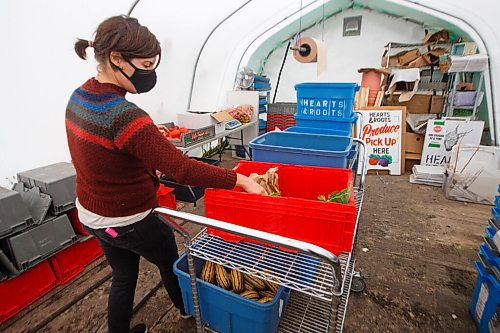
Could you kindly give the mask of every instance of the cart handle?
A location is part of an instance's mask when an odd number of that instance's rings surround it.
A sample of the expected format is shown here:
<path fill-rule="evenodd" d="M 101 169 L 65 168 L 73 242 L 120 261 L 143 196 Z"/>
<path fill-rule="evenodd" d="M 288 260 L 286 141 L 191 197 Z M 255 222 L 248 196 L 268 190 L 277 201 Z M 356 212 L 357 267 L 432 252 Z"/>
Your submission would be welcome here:
<path fill-rule="evenodd" d="M 357 143 L 358 145 L 363 147 L 361 159 L 362 164 L 362 168 L 360 178 L 360 183 L 359 188 L 362 192 L 364 189 L 365 181 L 367 170 L 367 149 L 366 144 L 362 139 L 358 138 L 353 138 L 353 141 Z M 358 159 L 360 153 L 358 151 Z M 357 170 L 354 171 L 357 172 Z"/>
<path fill-rule="evenodd" d="M 152 213 L 163 214 L 186 221 L 238 235 L 270 243 L 276 246 L 281 246 L 296 250 L 301 252 L 307 254 L 317 257 L 331 266 L 334 273 L 334 285 L 337 290 L 340 288 L 342 279 L 340 261 L 338 257 L 332 253 L 318 246 L 305 242 L 241 226 L 189 213 L 181 212 L 163 207 L 154 208 Z M 162 220 L 173 227 L 177 231 L 183 235 L 186 240 L 190 239 L 186 245 L 189 247 L 191 242 L 189 234 L 184 228 L 175 222 L 160 215 L 158 215 Z"/>

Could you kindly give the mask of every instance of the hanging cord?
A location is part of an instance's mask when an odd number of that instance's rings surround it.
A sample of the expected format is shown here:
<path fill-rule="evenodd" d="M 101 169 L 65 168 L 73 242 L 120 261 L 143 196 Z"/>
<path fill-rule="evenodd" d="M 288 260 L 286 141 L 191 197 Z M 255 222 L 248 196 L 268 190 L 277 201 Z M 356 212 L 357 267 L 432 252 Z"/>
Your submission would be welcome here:
<path fill-rule="evenodd" d="M 285 52 L 283 60 L 279 73 L 275 89 L 272 103 L 275 103 L 277 93 L 279 85 L 282 72 L 283 69 L 287 58 L 288 51 L 290 47 L 291 43 L 291 39 L 288 43 L 287 47 L 285 48 Z"/>
<path fill-rule="evenodd" d="M 129 15 L 129 18 L 135 8 L 139 2 L 141 0 L 135 0 L 131 7 L 130 8 L 127 14 L 128 17 Z"/>
<path fill-rule="evenodd" d="M 325 4 L 324 0 L 323 0 L 322 5 L 322 40 L 324 43 L 324 36 L 325 20 Z"/>
<path fill-rule="evenodd" d="M 296 36 L 295 45 L 298 49 L 299 48 L 301 44 L 301 40 L 302 22 L 302 15 L 303 5 L 303 1 L 301 0 L 300 2 L 300 6 L 299 23 L 299 28 Z"/>

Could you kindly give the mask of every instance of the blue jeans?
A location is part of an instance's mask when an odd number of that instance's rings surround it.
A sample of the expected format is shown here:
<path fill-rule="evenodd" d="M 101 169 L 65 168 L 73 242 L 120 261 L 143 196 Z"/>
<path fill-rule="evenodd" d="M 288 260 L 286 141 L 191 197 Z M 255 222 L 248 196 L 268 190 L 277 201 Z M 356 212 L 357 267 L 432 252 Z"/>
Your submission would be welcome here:
<path fill-rule="evenodd" d="M 182 295 L 177 277 L 173 271 L 173 264 L 179 258 L 173 230 L 154 215 L 150 214 L 142 220 L 124 227 L 114 227 L 116 234 L 112 236 L 105 232 L 105 229 L 93 229 L 85 227 L 88 232 L 97 238 L 112 269 L 112 283 L 109 294 L 108 303 L 108 325 L 109 333 L 128 333 L 130 329 L 130 322 L 132 317 L 134 296 L 138 277 L 140 256 L 158 266 L 163 284 L 174 305 L 184 313 Z"/>

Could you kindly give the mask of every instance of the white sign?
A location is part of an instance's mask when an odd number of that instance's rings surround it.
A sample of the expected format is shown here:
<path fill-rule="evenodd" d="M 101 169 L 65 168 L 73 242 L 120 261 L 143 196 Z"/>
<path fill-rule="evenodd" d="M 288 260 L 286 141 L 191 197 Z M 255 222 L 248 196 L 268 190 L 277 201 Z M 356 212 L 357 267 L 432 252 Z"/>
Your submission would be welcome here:
<path fill-rule="evenodd" d="M 359 110 L 362 115 L 360 122 L 361 126 L 361 139 L 367 144 L 368 166 L 368 170 L 385 170 L 389 171 L 391 175 L 400 175 L 402 168 L 402 143 L 403 133 L 405 129 L 403 126 L 405 113 L 401 108 L 387 107 Z M 357 172 L 361 172 L 360 167 Z"/>
<path fill-rule="evenodd" d="M 445 118 L 441 120 L 428 120 L 421 162 L 421 165 L 436 166 L 449 164 L 453 147 L 458 144 L 460 145 L 465 144 L 479 145 L 481 140 L 484 125 L 484 121 L 470 121 Z"/>

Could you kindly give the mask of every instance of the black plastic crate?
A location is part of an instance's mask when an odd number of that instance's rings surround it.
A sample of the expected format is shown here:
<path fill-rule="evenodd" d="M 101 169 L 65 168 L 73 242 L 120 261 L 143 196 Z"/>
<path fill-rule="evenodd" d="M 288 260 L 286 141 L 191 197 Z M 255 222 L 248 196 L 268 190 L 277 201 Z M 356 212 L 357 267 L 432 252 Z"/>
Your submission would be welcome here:
<path fill-rule="evenodd" d="M 19 270 L 25 270 L 32 267 L 56 252 L 74 243 L 78 239 L 74 231 L 67 215 L 61 215 L 38 226 L 34 227 L 15 235 L 9 237 L 4 240 L 2 246 Z"/>
<path fill-rule="evenodd" d="M 30 226 L 32 222 L 32 217 L 28 209 L 25 205 L 21 196 L 18 192 L 1 187 L 0 188 L 0 238 L 5 236 L 22 230 Z"/>
<path fill-rule="evenodd" d="M 168 187 L 174 188 L 174 193 L 176 200 L 194 203 L 199 199 L 204 196 L 204 188 L 195 186 L 190 186 L 177 183 L 174 179 L 163 177 L 160 180 L 162 184 Z M 201 158 L 191 157 L 193 159 L 213 165 L 219 165 L 219 160 L 205 158 Z"/>
<path fill-rule="evenodd" d="M 62 162 L 18 173 L 18 180 L 23 183 L 27 188 L 39 187 L 42 193 L 50 195 L 52 199 L 52 206 L 51 210 L 55 215 L 75 207 L 76 193 L 76 171 L 73 165 L 69 163 Z"/>

